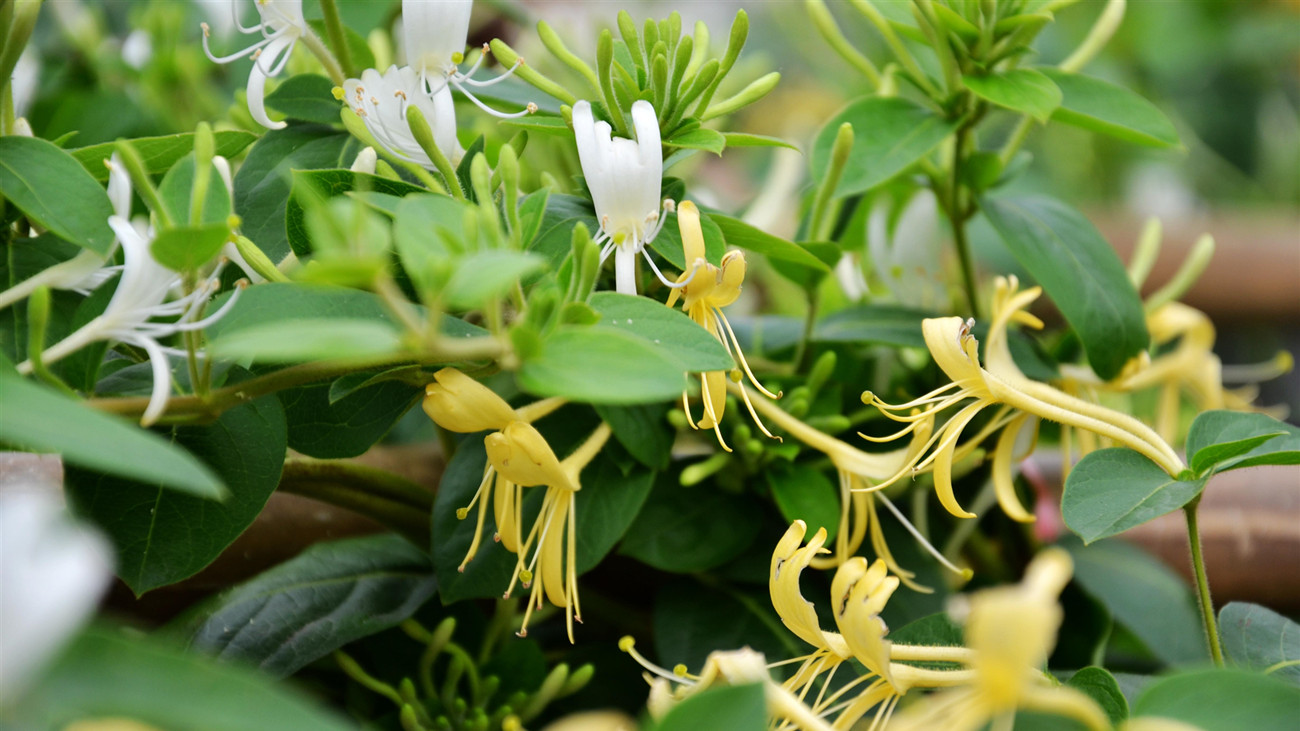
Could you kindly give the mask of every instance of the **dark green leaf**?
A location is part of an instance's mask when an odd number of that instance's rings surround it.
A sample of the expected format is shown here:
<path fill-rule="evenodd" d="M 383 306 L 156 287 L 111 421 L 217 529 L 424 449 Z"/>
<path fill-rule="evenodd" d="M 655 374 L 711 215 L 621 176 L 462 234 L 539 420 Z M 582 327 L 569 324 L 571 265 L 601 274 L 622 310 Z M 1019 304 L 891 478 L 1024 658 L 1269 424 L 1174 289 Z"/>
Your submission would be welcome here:
<path fill-rule="evenodd" d="M 161 175 L 168 171 L 174 164 L 193 150 L 194 132 L 171 135 L 131 139 L 131 144 L 141 156 L 146 171 L 151 175 Z M 109 172 L 104 162 L 110 159 L 115 149 L 116 142 L 107 142 L 69 151 L 98 182 L 108 181 Z M 257 135 L 241 130 L 214 131 L 215 154 L 230 158 L 238 154 L 258 139 Z"/>
<path fill-rule="evenodd" d="M 728 245 L 745 249 L 764 256 L 773 261 L 786 261 L 821 272 L 829 272 L 830 268 L 820 259 L 799 245 L 764 232 L 738 219 L 718 214 L 710 214 L 710 218 L 718 225 Z"/>
<path fill-rule="evenodd" d="M 100 412 L 20 378 L 8 368 L 0 367 L 0 390 L 4 395 L 4 407 L 0 409 L 0 442 L 21 449 L 61 453 L 66 464 L 144 481 L 206 499 L 221 498 L 226 494 L 221 478 L 204 463 L 155 434 L 139 428 L 121 419 Z"/>
<path fill-rule="evenodd" d="M 238 666 L 217 663 L 167 646 L 139 633 L 94 628 L 75 639 L 20 704 L 6 709 L 6 724 L 13 722 L 16 728 L 45 729 L 68 728 L 88 719 L 127 718 L 153 727 L 172 729 L 202 728 L 206 731 L 245 731 L 252 728 L 345 731 L 356 726 L 313 704 L 303 695 L 286 686 L 267 682 L 266 677 Z"/>
<path fill-rule="evenodd" d="M 806 523 L 809 535 L 814 535 L 819 528 L 826 528 L 826 543 L 832 545 L 839 528 L 841 509 L 836 488 L 823 472 L 800 464 L 779 465 L 769 468 L 764 473 L 778 507 L 787 524 L 800 519 Z"/>
<path fill-rule="evenodd" d="M 1300 463 L 1300 428 L 1284 423 L 1265 414 L 1217 410 L 1200 413 L 1195 419 L 1189 431 L 1186 442 L 1186 451 L 1190 456 L 1190 468 L 1199 475 L 1212 468 L 1216 472 L 1261 465 L 1286 465 Z"/>
<path fill-rule="evenodd" d="M 211 425 L 172 427 L 168 436 L 219 474 L 231 493 L 219 503 L 160 489 L 159 481 L 132 481 L 78 468 L 66 470 L 66 488 L 73 508 L 103 528 L 115 545 L 118 556 L 118 574 L 137 595 L 188 577 L 210 564 L 256 517 L 279 482 L 287 445 L 284 411 L 275 397 L 264 397 L 226 411 Z"/>
<path fill-rule="evenodd" d="M 595 408 L 601 419 L 609 424 L 617 441 L 636 459 L 648 467 L 659 470 L 666 469 L 669 465 L 674 434 L 667 420 L 668 406 L 663 403 L 621 407 L 600 405 Z"/>
<path fill-rule="evenodd" d="M 1187 584 L 1163 564 L 1133 545 L 1117 540 L 1109 540 L 1085 547 L 1074 539 L 1061 541 L 1075 559 L 1075 581 L 1110 610 L 1115 619 L 1142 641 L 1155 657 L 1166 663 L 1179 664 L 1207 662 L 1209 655 L 1196 602 Z"/>
<path fill-rule="evenodd" d="M 339 459 L 359 456 L 386 435 L 397 421 L 423 396 L 423 390 L 401 381 L 386 381 L 353 392 L 338 400 L 330 402 L 330 384 L 314 385 L 280 392 L 279 396 L 284 406 L 289 428 L 288 445 L 295 450 L 319 459 Z"/>
<path fill-rule="evenodd" d="M 665 478 L 658 481 L 620 548 L 620 553 L 662 570 L 678 573 L 704 571 L 721 565 L 741 554 L 754 542 L 760 527 L 761 511 L 751 497 L 724 492 L 707 483 L 685 488 L 672 479 Z"/>
<path fill-rule="evenodd" d="M 159 232 L 150 245 L 150 252 L 159 263 L 177 272 L 191 272 L 206 264 L 216 256 L 230 237 L 230 228 L 225 222 L 206 224 L 165 229 Z"/>
<path fill-rule="evenodd" d="M 159 194 L 176 224 L 183 226 L 190 223 L 191 209 L 195 171 L 195 163 L 193 155 L 186 155 L 169 170 L 159 185 Z M 233 211 L 230 193 L 221 177 L 214 171 L 210 176 L 200 224 L 225 224 Z"/>
<path fill-rule="evenodd" d="M 676 213 L 670 213 L 663 228 L 653 242 L 648 246 L 679 270 L 685 270 L 686 266 L 683 246 Z M 717 223 L 713 221 L 712 215 L 701 212 L 701 226 L 705 244 L 705 257 L 708 262 L 718 265 L 726 251 L 727 243 Z M 670 273 L 664 272 L 671 277 Z"/>
<path fill-rule="evenodd" d="M 1004 197 L 981 200 L 981 208 L 1013 255 L 1044 288 L 1081 340 L 1093 370 L 1104 380 L 1114 378 L 1131 358 L 1145 349 L 1149 339 L 1141 302 L 1114 250 L 1085 217 L 1064 203 L 1044 196 Z"/>
<path fill-rule="evenodd" d="M 654 597 L 654 648 L 661 666 L 670 667 L 682 663 L 693 673 L 701 671 L 709 652 L 733 650 L 747 646 L 764 653 L 770 661 L 796 656 L 803 651 L 802 643 L 785 628 L 773 610 L 764 585 L 763 594 L 751 593 L 722 584 L 706 584 L 691 578 L 683 577 L 664 586 Z"/>
<path fill-rule="evenodd" d="M 201 623 L 184 629 L 191 647 L 221 658 L 250 664 L 277 677 L 284 677 L 346 644 L 394 626 L 408 617 L 436 592 L 436 584 L 427 555 L 393 533 L 316 544 L 299 555 L 231 589 L 201 607 Z"/>
<path fill-rule="evenodd" d="M 300 201 L 302 196 L 319 196 L 326 199 L 355 191 L 375 192 L 395 196 L 400 198 L 409 194 L 426 192 L 423 188 L 404 182 L 344 169 L 328 169 L 324 170 L 294 170 L 292 194 L 285 207 L 285 230 L 289 245 L 298 256 L 307 256 L 313 252 L 313 246 L 305 221 L 305 212 Z"/>
<path fill-rule="evenodd" d="M 964 632 L 962 626 L 958 624 L 945 612 L 925 616 L 890 632 L 887 638 L 894 643 L 933 646 L 962 646 L 964 642 Z"/>
<path fill-rule="evenodd" d="M 998 106 L 1027 114 L 1044 123 L 1060 105 L 1063 97 L 1061 91 L 1052 80 L 1040 72 L 1030 69 L 1012 69 L 981 76 L 965 76 L 962 80 L 965 87 L 978 96 Z"/>
<path fill-rule="evenodd" d="M 339 124 L 341 103 L 334 97 L 332 91 L 335 85 L 327 78 L 314 74 L 300 74 L 287 79 L 276 87 L 265 99 L 266 106 L 283 114 L 288 118 L 321 124 L 334 125 Z"/>
<path fill-rule="evenodd" d="M 714 731 L 761 731 L 767 728 L 767 713 L 764 688 L 762 684 L 719 687 L 691 696 L 673 708 L 658 724 L 657 731 L 698 731 L 705 728 Z"/>
<path fill-rule="evenodd" d="M 107 254 L 113 242 L 114 236 L 106 221 L 114 213 L 105 191 L 72 156 L 49 142 L 38 138 L 11 135 L 0 138 L 0 194 L 33 221 L 64 239 L 99 254 Z"/>
<path fill-rule="evenodd" d="M 933 313 L 890 305 L 856 305 L 833 313 L 819 320 L 814 328 L 813 339 L 820 342 L 840 342 L 862 344 L 881 344 L 902 347 L 925 348 L 925 343 L 921 328 L 922 321 L 928 317 L 934 317 Z"/>
<path fill-rule="evenodd" d="M 592 295 L 588 303 L 599 315 L 601 324 L 642 340 L 679 362 L 683 370 L 692 371 L 732 370 L 736 363 L 719 340 L 680 311 L 667 307 L 649 298 L 610 292 L 599 292 Z"/>
<path fill-rule="evenodd" d="M 1128 703 L 1113 675 L 1102 667 L 1090 666 L 1082 669 L 1072 675 L 1065 685 L 1086 694 L 1101 707 L 1113 724 L 1119 724 L 1129 716 Z"/>
<path fill-rule="evenodd" d="M 1300 714 L 1300 689 L 1274 678 L 1244 671 L 1215 669 L 1180 674 L 1156 681 L 1146 688 L 1133 708 L 1134 718 L 1153 716 L 1185 722 L 1205 731 L 1292 731 Z"/>
<path fill-rule="evenodd" d="M 1182 507 L 1199 495 L 1205 487 L 1206 478 L 1182 480 L 1170 476 L 1150 459 L 1130 449 L 1119 447 L 1098 450 L 1086 455 L 1068 474 L 1061 504 L 1062 515 L 1067 525 L 1087 543 L 1117 534 Z"/>
<path fill-rule="evenodd" d="M 684 368 L 679 358 L 666 344 L 658 345 L 620 329 L 599 325 L 590 327 L 560 328 L 543 342 L 541 352 L 526 359 L 517 375 L 520 385 L 532 393 L 543 396 L 560 396 L 581 402 L 625 405 L 672 400 L 680 397 L 685 385 Z"/>
<path fill-rule="evenodd" d="M 1041 72 L 1054 82 L 1063 94 L 1061 106 L 1053 114 L 1054 120 L 1113 136 L 1134 143 L 1156 147 L 1181 147 L 1177 131 L 1167 117 L 1150 102 L 1128 89 L 1085 75 L 1044 68 Z"/>
<path fill-rule="evenodd" d="M 1231 661 L 1245 669 L 1267 671 L 1277 677 L 1300 685 L 1300 624 L 1266 607 L 1246 602 L 1232 602 L 1223 607 L 1219 614 L 1219 626 L 1224 652 Z"/>
<path fill-rule="evenodd" d="M 695 129 L 678 135 L 670 139 L 664 140 L 663 144 L 667 147 L 705 150 L 720 156 L 726 145 L 726 137 L 721 133 L 715 130 L 702 128 Z"/>
<path fill-rule="evenodd" d="M 812 180 L 822 180 L 827 175 L 831 149 L 841 124 L 850 122 L 854 131 L 854 143 L 837 191 L 841 197 L 864 192 L 893 178 L 913 165 L 935 148 L 957 128 L 958 120 L 946 120 L 915 103 L 898 97 L 886 98 L 871 96 L 852 102 L 829 121 L 815 139 L 811 154 Z"/>

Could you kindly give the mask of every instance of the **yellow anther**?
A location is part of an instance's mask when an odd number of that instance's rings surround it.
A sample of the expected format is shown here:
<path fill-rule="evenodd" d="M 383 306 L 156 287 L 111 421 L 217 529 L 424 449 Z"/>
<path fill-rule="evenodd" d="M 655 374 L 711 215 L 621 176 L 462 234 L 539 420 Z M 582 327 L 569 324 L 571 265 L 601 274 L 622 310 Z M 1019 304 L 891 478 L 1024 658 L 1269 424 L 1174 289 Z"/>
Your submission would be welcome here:
<path fill-rule="evenodd" d="M 619 650 L 625 652 L 630 652 L 635 645 L 635 637 L 628 635 L 621 638 L 618 643 Z"/>

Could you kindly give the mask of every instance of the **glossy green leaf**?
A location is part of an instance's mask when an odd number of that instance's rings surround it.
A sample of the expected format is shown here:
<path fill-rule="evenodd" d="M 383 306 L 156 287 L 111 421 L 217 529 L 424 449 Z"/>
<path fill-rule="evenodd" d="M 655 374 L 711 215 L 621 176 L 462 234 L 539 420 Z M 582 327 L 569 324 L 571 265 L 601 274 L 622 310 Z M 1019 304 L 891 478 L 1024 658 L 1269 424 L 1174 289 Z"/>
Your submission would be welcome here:
<path fill-rule="evenodd" d="M 978 76 L 964 76 L 962 82 L 971 92 L 997 106 L 1030 115 L 1041 122 L 1045 122 L 1060 105 L 1063 98 L 1062 92 L 1050 78 L 1038 71 L 1030 69 L 1012 69 Z"/>
<path fill-rule="evenodd" d="M 1211 469 L 1216 472 L 1262 465 L 1281 465 L 1300 464 L 1300 428 L 1277 420 L 1265 414 L 1222 410 L 1199 413 L 1190 428 L 1186 442 L 1186 452 L 1191 456 L 1189 462 L 1193 471 L 1200 475 Z"/>
<path fill-rule="evenodd" d="M 723 132 L 727 147 L 737 148 L 742 147 L 782 147 L 798 151 L 798 147 L 791 143 L 779 138 L 771 136 L 737 132 Z"/>
<path fill-rule="evenodd" d="M 340 101 L 334 98 L 333 93 L 334 84 L 326 77 L 314 74 L 299 74 L 286 79 L 264 98 L 266 106 L 292 119 L 328 125 L 338 125 L 340 117 Z"/>
<path fill-rule="evenodd" d="M 28 729 L 64 729 L 89 719 L 127 719 L 157 728 L 174 729 L 202 728 L 206 731 L 244 731 L 255 728 L 278 729 L 312 729 L 316 731 L 346 731 L 356 726 L 320 707 L 287 685 L 268 683 L 265 676 L 236 665 L 220 663 L 173 648 L 139 632 L 95 628 L 77 637 L 19 704 L 6 708 L 5 723 Z"/>
<path fill-rule="evenodd" d="M 837 488 L 823 472 L 800 464 L 778 465 L 765 469 L 764 474 L 775 501 L 787 524 L 799 519 L 805 522 L 810 536 L 816 533 L 819 528 L 826 528 L 826 544 L 832 544 L 839 529 L 841 510 Z"/>
<path fill-rule="evenodd" d="M 520 280 L 545 269 L 546 261 L 537 254 L 502 249 L 477 252 L 458 259 L 454 272 L 441 293 L 448 305 L 455 309 L 466 310 L 481 307 L 490 300 L 504 296 L 519 285 Z"/>
<path fill-rule="evenodd" d="M 269 131 L 253 145 L 234 178 L 235 211 L 242 219 L 242 232 L 260 247 L 274 263 L 281 260 L 291 251 L 286 226 L 286 214 L 293 182 L 292 171 L 348 168 L 354 161 L 359 145 L 349 134 L 330 127 L 315 125 L 294 125 L 284 129 Z"/>
<path fill-rule="evenodd" d="M 366 191 L 392 195 L 400 198 L 413 193 L 425 193 L 424 189 L 409 183 L 363 173 L 354 172 L 349 169 L 328 169 L 324 170 L 293 170 L 292 194 L 285 207 L 285 230 L 289 246 L 299 256 L 307 256 L 313 252 L 314 246 L 305 219 L 306 215 L 301 200 L 303 196 L 330 198 L 355 191 Z"/>
<path fill-rule="evenodd" d="M 1136 718 L 1151 716 L 1181 721 L 1204 731 L 1292 731 L 1300 714 L 1300 689 L 1276 678 L 1243 671 L 1214 669 L 1185 673 L 1158 680 L 1146 688 L 1134 706 L 1132 715 Z"/>
<path fill-rule="evenodd" d="M 751 498 L 726 492 L 707 483 L 685 488 L 672 479 L 665 478 L 658 481 L 619 550 L 620 554 L 634 558 L 657 569 L 678 573 L 704 571 L 719 566 L 736 557 L 751 546 L 758 534 L 763 513 Z"/>
<path fill-rule="evenodd" d="M 278 395 L 284 406 L 289 429 L 288 442 L 291 448 L 306 455 L 320 459 L 339 459 L 359 456 L 384 437 L 423 395 L 423 389 L 400 381 L 385 381 L 355 391 L 331 402 L 331 384 L 313 385 L 282 391 Z"/>
<path fill-rule="evenodd" d="M 209 466 L 167 440 L 116 417 L 105 414 L 21 378 L 9 368 L 0 366 L 0 390 L 4 395 L 4 407 L 0 409 L 0 443 L 26 450 L 61 453 L 64 463 L 116 476 L 155 483 L 161 487 L 206 499 L 219 499 L 227 495 L 222 480 Z"/>
<path fill-rule="evenodd" d="M 598 325 L 590 327 L 561 328 L 545 340 L 539 353 L 525 360 L 517 374 L 520 385 L 532 393 L 542 396 L 559 396 L 586 403 L 625 404 L 651 403 L 679 398 L 685 386 L 684 366 L 668 344 L 658 345 L 620 329 Z"/>
<path fill-rule="evenodd" d="M 1146 348 L 1149 340 L 1141 301 L 1115 251 L 1091 223 L 1076 210 L 1061 202 L 1045 196 L 1009 197 L 982 199 L 981 209 L 1016 259 L 1044 288 L 1082 342 L 1092 368 L 1104 381 L 1116 377 L 1128 361 Z"/>
<path fill-rule="evenodd" d="M 916 163 L 956 130 L 959 121 L 944 119 L 916 103 L 897 97 L 886 98 L 871 96 L 852 102 L 827 122 L 814 141 L 811 153 L 812 179 L 823 180 L 827 173 L 832 145 L 839 128 L 845 122 L 851 123 L 854 131 L 854 143 L 837 191 L 839 195 L 846 196 L 864 192 L 893 178 Z"/>
<path fill-rule="evenodd" d="M 762 731 L 767 728 L 767 711 L 763 684 L 751 684 L 719 687 L 692 696 L 673 707 L 658 724 L 657 731 L 698 731 L 705 728 L 714 731 Z"/>
<path fill-rule="evenodd" d="M 821 272 L 829 272 L 830 268 L 819 258 L 797 244 L 769 234 L 738 219 L 718 214 L 710 214 L 710 218 L 718 225 L 728 245 L 738 247 L 764 256 L 773 262 L 786 261 Z"/>
<path fill-rule="evenodd" d="M 672 446 L 675 434 L 667 419 L 669 407 L 665 404 L 648 404 L 631 406 L 616 406 L 598 405 L 594 408 L 602 420 L 609 424 L 616 440 L 637 460 L 651 469 L 663 470 L 669 466 Z"/>
<path fill-rule="evenodd" d="M 192 152 L 194 132 L 170 135 L 131 139 L 132 145 L 140 155 L 146 171 L 151 175 L 162 175 L 185 156 Z M 98 182 L 108 181 L 109 172 L 104 162 L 110 159 L 115 150 L 116 142 L 107 142 L 68 151 Z M 223 130 L 214 132 L 215 154 L 230 158 L 238 154 L 259 139 L 257 135 L 241 130 Z"/>
<path fill-rule="evenodd" d="M 1202 493 L 1207 478 L 1182 480 L 1172 477 L 1148 458 L 1130 449 L 1118 447 L 1098 450 L 1086 455 L 1069 473 L 1062 498 L 1061 511 L 1066 524 L 1087 543 L 1120 533 L 1182 507 Z"/>
<path fill-rule="evenodd" d="M 341 318 L 337 319 L 295 320 L 262 324 L 244 328 L 210 341 L 207 348 L 220 357 L 241 359 L 261 363 L 288 363 L 347 358 L 367 359 L 395 355 L 401 351 L 401 334 L 387 324 L 372 320 Z"/>
<path fill-rule="evenodd" d="M 1115 620 L 1139 639 L 1157 659 L 1169 664 L 1206 663 L 1210 657 L 1194 596 L 1184 580 L 1159 561 L 1135 546 L 1120 540 L 1107 540 L 1085 547 L 1075 539 L 1061 541 L 1075 560 L 1075 582 L 1109 609 Z"/>
<path fill-rule="evenodd" d="M 922 321 L 928 317 L 933 317 L 934 313 L 891 305 L 856 305 L 832 313 L 817 322 L 813 334 L 813 339 L 820 342 L 840 342 L 862 344 L 870 343 L 902 347 L 925 348 L 925 343 L 921 328 Z"/>
<path fill-rule="evenodd" d="M 107 254 L 113 242 L 114 236 L 107 222 L 113 211 L 105 191 L 70 154 L 47 141 L 37 138 L 10 135 L 0 138 L 0 194 L 34 222 L 64 239 L 96 253 Z"/>
<path fill-rule="evenodd" d="M 1219 630 L 1225 655 L 1235 664 L 1243 668 L 1264 672 L 1300 686 L 1300 624 L 1264 606 L 1243 602 L 1230 602 L 1219 611 Z"/>
<path fill-rule="evenodd" d="M 264 397 L 225 411 L 217 420 L 207 425 L 172 427 L 166 436 L 201 460 L 225 482 L 230 494 L 220 503 L 161 489 L 159 481 L 134 481 L 77 468 L 67 470 L 64 483 L 74 510 L 92 520 L 108 534 L 117 551 L 118 574 L 137 595 L 192 576 L 211 562 L 252 523 L 279 482 L 287 446 L 285 416 L 277 398 Z"/>
<path fill-rule="evenodd" d="M 794 657 L 803 651 L 802 643 L 783 626 L 772 608 L 766 586 L 744 589 L 716 583 L 711 585 L 690 577 L 682 577 L 665 585 L 656 592 L 653 606 L 654 650 L 660 663 L 666 667 L 684 664 L 693 673 L 699 673 L 711 652 L 749 647 L 765 654 L 771 662 L 779 658 Z M 639 647 L 643 653 L 647 648 Z"/>
<path fill-rule="evenodd" d="M 736 363 L 719 340 L 680 311 L 648 298 L 611 292 L 599 292 L 592 295 L 587 304 L 598 313 L 602 325 L 641 339 L 680 363 L 683 370 L 696 371 L 731 370 Z"/>
<path fill-rule="evenodd" d="M 1167 117 L 1154 105 L 1129 89 L 1086 75 L 1045 68 L 1042 72 L 1059 88 L 1063 96 L 1061 105 L 1052 116 L 1054 120 L 1112 136 L 1134 143 L 1156 147 L 1181 147 L 1177 131 Z"/>
<path fill-rule="evenodd" d="M 389 628 L 411 616 L 437 590 L 428 556 L 405 540 L 391 533 L 316 544 L 297 556 L 229 590 L 199 608 L 200 622 L 182 628 L 191 647 L 223 660 L 245 662 L 277 677 L 288 676 L 307 664 L 351 642 Z"/>
<path fill-rule="evenodd" d="M 962 626 L 954 621 L 948 613 L 941 612 L 922 617 L 890 632 L 887 637 L 892 642 L 904 644 L 935 646 L 964 646 L 964 631 Z"/>
<path fill-rule="evenodd" d="M 1129 716 L 1129 705 L 1114 676 L 1102 667 L 1091 666 L 1084 668 L 1073 674 L 1065 684 L 1066 686 L 1083 692 L 1099 705 L 1113 724 L 1119 724 Z"/>
<path fill-rule="evenodd" d="M 715 130 L 703 128 L 697 128 L 680 135 L 663 141 L 665 147 L 705 150 L 720 156 L 727 143 L 726 137 L 722 133 Z"/>
<path fill-rule="evenodd" d="M 223 246 L 230 238 L 230 228 L 225 222 L 165 229 L 159 232 L 150 245 L 150 252 L 159 263 L 177 272 L 191 272 L 213 260 L 221 251 Z"/>

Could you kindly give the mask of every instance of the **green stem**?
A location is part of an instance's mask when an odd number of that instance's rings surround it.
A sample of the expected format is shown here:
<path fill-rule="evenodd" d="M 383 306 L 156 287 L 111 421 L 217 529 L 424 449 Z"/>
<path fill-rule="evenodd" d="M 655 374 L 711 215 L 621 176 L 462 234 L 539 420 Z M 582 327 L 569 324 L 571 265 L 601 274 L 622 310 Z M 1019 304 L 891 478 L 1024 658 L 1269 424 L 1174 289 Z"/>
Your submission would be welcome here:
<path fill-rule="evenodd" d="M 811 337 L 814 329 L 819 308 L 819 298 L 817 290 L 814 288 L 806 290 L 808 305 L 803 325 L 803 329 L 792 363 L 796 371 L 801 371 L 810 350 Z"/>
<path fill-rule="evenodd" d="M 975 272 L 965 225 L 967 217 L 963 209 L 960 197 L 961 185 L 961 170 L 968 134 L 968 127 L 962 127 L 956 134 L 953 153 L 952 171 L 949 183 L 949 203 L 947 210 L 953 229 L 954 243 L 957 252 L 970 315 L 976 318 L 980 318 L 980 310 Z"/>
<path fill-rule="evenodd" d="M 396 531 L 420 547 L 428 546 L 430 539 L 428 512 L 405 503 L 378 496 L 352 486 L 308 478 L 304 479 L 289 475 L 283 477 L 277 489 L 282 492 L 309 498 L 351 511 L 372 519 Z"/>
<path fill-rule="evenodd" d="M 339 65 L 344 73 L 350 75 L 354 73 L 349 48 L 335 0 L 320 0 L 321 7 L 328 36 L 335 53 Z"/>
<path fill-rule="evenodd" d="M 345 485 L 425 512 L 432 511 L 434 493 L 418 484 L 391 472 L 350 461 L 336 460 L 292 459 L 285 462 L 281 480 L 307 480 Z"/>
<path fill-rule="evenodd" d="M 331 79 L 337 85 L 342 85 L 347 78 L 337 58 L 315 33 L 308 29 L 301 36 L 302 41 L 320 62 Z"/>
<path fill-rule="evenodd" d="M 999 154 L 1000 162 L 1004 168 L 1008 165 L 1016 153 L 1023 144 L 1032 128 L 1033 120 L 1029 115 L 1022 117 L 1007 140 Z"/>
<path fill-rule="evenodd" d="M 1200 500 L 1199 496 L 1183 508 L 1186 521 L 1193 571 L 1197 587 L 1198 603 L 1203 621 L 1211 656 L 1216 666 L 1223 667 L 1224 662 L 1207 575 L 1205 569 L 1197 513 Z"/>

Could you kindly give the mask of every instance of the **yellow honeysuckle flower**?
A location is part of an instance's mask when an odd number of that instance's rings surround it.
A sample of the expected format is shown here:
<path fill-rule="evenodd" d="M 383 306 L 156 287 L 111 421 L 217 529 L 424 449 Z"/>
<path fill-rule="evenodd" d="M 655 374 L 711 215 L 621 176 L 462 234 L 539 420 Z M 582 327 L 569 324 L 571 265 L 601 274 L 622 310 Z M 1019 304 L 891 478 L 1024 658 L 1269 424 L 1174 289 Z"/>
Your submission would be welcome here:
<path fill-rule="evenodd" d="M 426 396 L 422 405 L 425 412 L 436 424 L 446 430 L 463 433 L 503 429 L 508 423 L 519 418 L 515 410 L 498 395 L 476 380 L 453 368 L 443 368 L 434 374 L 435 382 L 426 385 Z"/>
<path fill-rule="evenodd" d="M 976 677 L 968 686 L 937 693 L 908 708 L 896 720 L 890 731 L 917 731 L 936 728 L 959 731 L 979 729 L 992 720 L 1003 719 L 1007 729 L 1017 709 L 1028 709 L 1070 717 L 1097 731 L 1111 728 L 1107 715 L 1086 695 L 1069 687 L 1052 687 L 1049 679 L 1040 669 L 1053 649 L 1063 616 L 1057 598 L 1070 579 L 1073 564 L 1068 553 L 1058 548 L 1048 548 L 1033 559 L 1021 584 L 984 590 L 967 597 L 960 597 L 952 614 L 964 617 L 966 642 L 973 654 L 970 664 Z"/>
<path fill-rule="evenodd" d="M 981 368 L 977 342 L 971 333 L 972 321 L 954 317 L 923 320 L 923 335 L 933 358 L 952 382 L 914 401 L 895 405 L 886 404 L 869 392 L 863 394 L 863 402 L 876 405 L 887 417 L 909 425 L 893 435 L 875 440 L 888 442 L 918 429 L 926 419 L 970 398 L 974 400 L 955 413 L 918 453 L 928 456 L 914 458 L 882 485 L 887 485 L 926 468 L 933 469 L 936 491 L 941 502 L 952 515 L 965 518 L 976 517 L 959 506 L 952 487 L 952 466 L 994 432 L 1003 429 L 994 452 L 993 477 L 996 495 L 1001 507 L 1011 518 L 1029 523 L 1033 518 L 1016 497 L 1010 471 L 1017 434 L 1030 416 L 1051 420 L 1104 437 L 1142 453 L 1173 476 L 1185 469 L 1179 455 L 1156 432 L 1132 416 L 1094 404 L 1023 375 L 1011 356 L 1006 331 L 1012 321 L 1039 329 L 1043 323 L 1024 309 L 1042 293 L 1039 287 L 1021 291 L 1015 277 L 997 279 L 992 319 L 986 343 L 985 365 Z M 990 422 L 962 445 L 957 444 L 966 426 L 985 408 L 998 404 L 999 408 Z"/>
<path fill-rule="evenodd" d="M 798 441 L 825 454 L 837 469 L 842 511 L 834 549 L 830 556 L 819 556 L 810 560 L 814 568 L 835 568 L 857 552 L 868 533 L 875 553 L 902 582 L 913 590 L 927 593 L 933 590 L 913 582 L 915 574 L 898 565 L 886 542 L 876 504 L 877 499 L 896 517 L 923 548 L 953 572 L 968 578 L 970 573 L 955 566 L 930 544 L 883 493 L 875 492 L 885 485 L 876 484 L 899 473 L 908 464 L 916 460 L 925 446 L 933 424 L 933 417 L 919 419 L 911 430 L 914 436 L 907 447 L 885 453 L 867 453 L 813 428 L 775 404 L 760 400 L 753 404 L 757 411 Z"/>
<path fill-rule="evenodd" d="M 685 201 L 676 209 L 686 261 L 691 269 L 679 277 L 666 305 L 673 308 L 680 296 L 683 301 L 683 309 L 689 317 L 720 341 L 737 362 L 750 383 L 768 398 L 777 399 L 781 394 L 774 394 L 765 388 L 753 374 L 722 308 L 734 303 L 740 295 L 746 271 L 746 262 L 742 251 L 734 250 L 724 255 L 720 267 L 708 263 L 698 208 L 690 201 Z M 721 435 L 720 424 L 725 408 L 728 377 L 739 385 L 737 392 L 742 398 L 755 422 L 766 436 L 774 438 L 756 414 L 738 369 L 729 374 L 723 371 L 701 373 L 701 394 L 705 414 L 697 421 L 692 418 L 687 396 L 683 391 L 683 408 L 692 427 L 696 429 L 713 429 L 720 445 L 727 451 L 732 451 Z"/>

